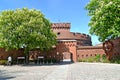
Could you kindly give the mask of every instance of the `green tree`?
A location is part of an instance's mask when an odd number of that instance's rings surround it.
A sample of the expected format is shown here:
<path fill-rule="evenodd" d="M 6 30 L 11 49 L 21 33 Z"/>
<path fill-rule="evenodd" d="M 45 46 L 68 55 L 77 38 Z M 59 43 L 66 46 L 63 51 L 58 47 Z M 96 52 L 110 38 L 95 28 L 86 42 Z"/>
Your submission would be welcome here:
<path fill-rule="evenodd" d="M 89 32 L 93 35 L 94 35 L 98 36 L 100 41 L 103 41 L 107 39 L 114 39 L 118 37 L 120 37 L 120 0 L 90 0 L 90 1 L 86 6 L 85 8 L 88 10 L 88 15 L 92 17 L 91 18 L 89 25 L 90 26 L 90 30 Z"/>
<path fill-rule="evenodd" d="M 45 17 L 40 11 L 33 9 L 24 8 L 22 9 L 10 10 L 2 11 L 0 14 L 0 47 L 7 49 L 5 50 L 15 49 L 24 48 L 24 52 L 27 56 L 28 59 L 29 54 L 28 56 L 29 50 L 33 49 L 38 48 L 41 50 L 47 50 L 51 48 L 52 46 L 56 44 L 56 36 L 51 30 L 51 24 L 49 20 L 45 18 Z"/>

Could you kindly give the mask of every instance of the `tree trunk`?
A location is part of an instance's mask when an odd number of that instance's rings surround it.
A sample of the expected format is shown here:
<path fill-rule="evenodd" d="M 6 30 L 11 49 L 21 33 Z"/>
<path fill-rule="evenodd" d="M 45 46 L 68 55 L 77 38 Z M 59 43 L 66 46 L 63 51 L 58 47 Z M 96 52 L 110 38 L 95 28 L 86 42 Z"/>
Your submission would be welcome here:
<path fill-rule="evenodd" d="M 29 64 L 29 49 L 27 48 L 26 47 L 24 52 L 26 56 L 26 64 Z"/>

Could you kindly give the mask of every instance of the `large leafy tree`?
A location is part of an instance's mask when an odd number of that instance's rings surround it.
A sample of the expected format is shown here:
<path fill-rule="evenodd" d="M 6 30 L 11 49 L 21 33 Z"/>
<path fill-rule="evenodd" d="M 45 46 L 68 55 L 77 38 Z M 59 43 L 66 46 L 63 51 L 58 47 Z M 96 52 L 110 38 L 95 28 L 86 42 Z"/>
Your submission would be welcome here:
<path fill-rule="evenodd" d="M 85 8 L 88 10 L 88 15 L 91 16 L 91 19 L 89 24 L 90 28 L 90 33 L 98 36 L 100 41 L 104 41 L 108 39 L 113 39 L 119 37 L 120 37 L 120 0 L 90 0 L 90 1 L 86 6 Z"/>
<path fill-rule="evenodd" d="M 28 54 L 28 51 L 32 49 L 39 48 L 41 50 L 47 50 L 51 48 L 52 46 L 56 44 L 56 36 L 51 30 L 51 24 L 49 20 L 45 18 L 45 17 L 40 11 L 33 9 L 24 8 L 22 9 L 10 10 L 2 11 L 0 14 L 0 47 L 2 47 L 8 50 L 11 49 L 15 49 L 24 48 L 24 53 L 27 54 Z"/>

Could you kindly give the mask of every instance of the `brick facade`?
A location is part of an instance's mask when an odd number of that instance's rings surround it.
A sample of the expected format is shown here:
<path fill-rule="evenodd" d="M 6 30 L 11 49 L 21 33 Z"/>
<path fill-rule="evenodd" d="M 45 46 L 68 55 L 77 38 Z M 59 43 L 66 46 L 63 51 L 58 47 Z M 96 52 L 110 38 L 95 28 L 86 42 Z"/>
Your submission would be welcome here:
<path fill-rule="evenodd" d="M 62 57 L 65 56 L 63 55 L 65 52 L 69 52 L 71 55 L 70 59 L 71 57 L 74 62 L 76 61 L 76 41 L 74 40 L 60 40 L 59 39 L 58 44 L 56 47 L 56 51 L 59 52 Z M 63 58 L 60 59 L 62 60 Z"/>
<path fill-rule="evenodd" d="M 20 56 L 23 56 L 24 54 L 23 49 L 16 50 L 12 50 L 6 51 L 5 49 L 1 48 L 0 49 L 0 59 L 2 60 L 3 59 L 7 59 L 9 57 L 7 56 L 12 56 L 13 59 L 15 59 Z"/>
<path fill-rule="evenodd" d="M 91 38 L 89 35 L 84 34 L 80 33 L 70 32 L 70 31 L 71 24 L 69 23 L 53 23 L 52 26 L 52 30 L 55 34 L 56 32 L 58 43 L 58 45 L 56 47 L 56 51 L 59 52 L 62 57 L 61 59 L 64 59 L 65 52 L 69 52 L 71 56 L 70 58 L 75 62 L 77 61 L 77 46 L 91 46 L 92 45 Z"/>
<path fill-rule="evenodd" d="M 104 53 L 105 55 L 105 53 L 102 46 L 81 46 L 83 47 L 78 47 L 77 50 L 77 60 L 78 60 L 82 59 L 96 56 L 98 54 L 100 54 L 101 57 Z"/>

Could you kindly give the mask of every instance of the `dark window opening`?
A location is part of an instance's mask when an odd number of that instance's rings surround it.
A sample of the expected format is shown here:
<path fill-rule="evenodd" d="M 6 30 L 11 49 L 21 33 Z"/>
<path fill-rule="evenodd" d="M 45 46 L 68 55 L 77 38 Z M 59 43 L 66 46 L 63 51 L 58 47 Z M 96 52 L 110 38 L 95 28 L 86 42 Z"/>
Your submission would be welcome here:
<path fill-rule="evenodd" d="M 57 35 L 60 35 L 60 32 L 58 32 Z"/>

